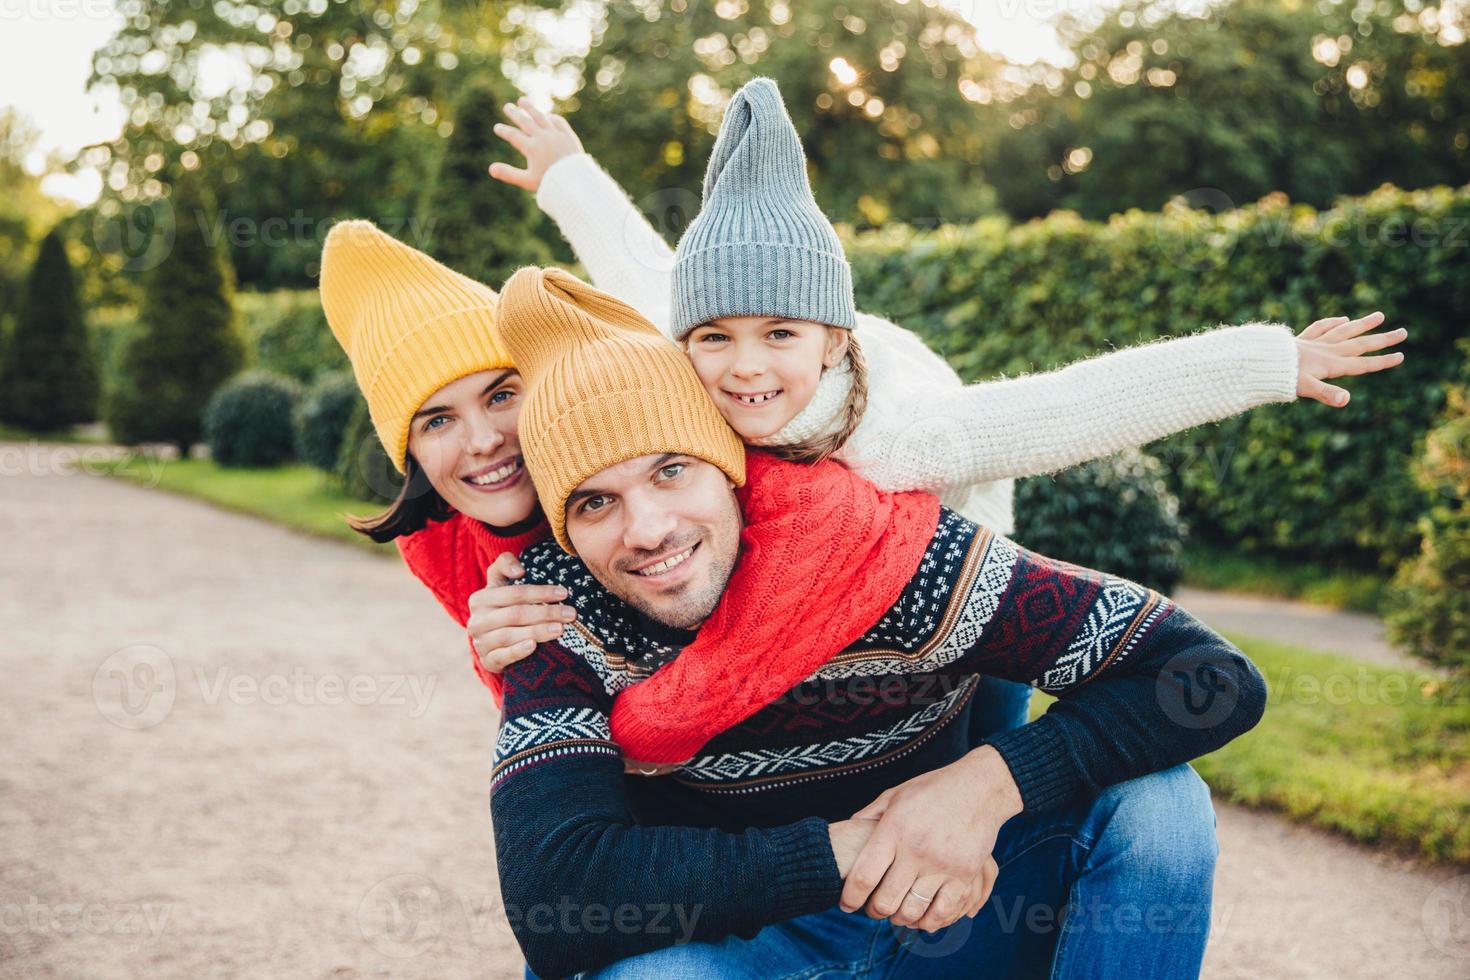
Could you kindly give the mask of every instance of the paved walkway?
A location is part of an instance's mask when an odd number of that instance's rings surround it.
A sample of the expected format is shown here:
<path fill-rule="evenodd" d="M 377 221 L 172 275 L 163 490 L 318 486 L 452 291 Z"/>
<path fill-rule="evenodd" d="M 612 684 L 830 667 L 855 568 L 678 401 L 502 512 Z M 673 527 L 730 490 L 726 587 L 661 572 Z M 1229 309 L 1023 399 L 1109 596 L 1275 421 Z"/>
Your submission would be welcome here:
<path fill-rule="evenodd" d="M 491 702 L 471 676 L 461 635 L 429 594 L 397 563 L 173 496 L 93 476 L 63 474 L 59 465 L 46 472 L 1 471 L 0 670 L 8 688 L 0 732 L 0 975 L 4 978 L 469 978 L 519 978 L 520 958 L 501 913 L 486 795 L 495 717 Z M 1470 974 L 1470 889 L 1464 876 L 1420 869 L 1267 816 L 1221 806 L 1217 909 L 1206 975 L 1213 978 L 1462 978 Z"/>
<path fill-rule="evenodd" d="M 1339 653 L 1370 663 L 1389 666 L 1428 669 L 1420 660 L 1406 656 L 1388 644 L 1381 619 L 1368 614 L 1338 610 L 1298 601 L 1180 587 L 1172 597 L 1207 625 L 1224 632 L 1245 634 L 1308 649 Z"/>

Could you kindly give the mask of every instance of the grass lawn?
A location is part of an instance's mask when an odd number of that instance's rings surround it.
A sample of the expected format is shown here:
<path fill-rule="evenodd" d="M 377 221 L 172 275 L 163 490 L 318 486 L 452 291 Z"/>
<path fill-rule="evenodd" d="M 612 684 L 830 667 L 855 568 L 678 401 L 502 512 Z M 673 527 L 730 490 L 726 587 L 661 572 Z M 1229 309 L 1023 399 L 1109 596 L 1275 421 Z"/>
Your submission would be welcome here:
<path fill-rule="evenodd" d="M 1268 557 L 1241 554 L 1200 543 L 1189 543 L 1184 553 L 1184 584 L 1198 588 L 1248 593 L 1301 600 L 1322 605 L 1373 613 L 1382 610 L 1388 575 L 1310 562 L 1288 562 Z"/>
<path fill-rule="evenodd" d="M 1266 674 L 1271 691 L 1269 707 L 1260 725 L 1240 740 L 1194 763 L 1220 799 L 1277 811 L 1364 842 L 1414 853 L 1433 860 L 1470 867 L 1470 689 L 1407 670 L 1367 665 L 1351 659 L 1238 636 L 1230 636 Z M 265 469 L 229 469 L 199 460 L 160 462 L 136 457 L 111 467 L 112 475 L 260 516 L 314 535 L 346 541 L 379 553 L 393 552 L 392 546 L 376 546 L 346 527 L 341 513 L 372 514 L 378 507 L 334 492 L 319 471 L 299 465 Z M 1050 699 L 1039 693 L 1032 703 L 1038 713 Z"/>
<path fill-rule="evenodd" d="M 309 534 L 344 541 L 378 553 L 397 554 L 393 545 L 378 545 L 352 530 L 343 519 L 342 514 L 369 515 L 379 512 L 383 505 L 360 501 L 335 491 L 320 470 L 300 464 L 268 468 L 225 468 L 205 460 L 176 460 L 165 462 L 132 456 L 120 463 L 107 466 L 106 473 L 135 483 L 199 498 L 231 510 L 260 516 Z"/>
<path fill-rule="evenodd" d="M 1270 694 L 1266 714 L 1255 729 L 1223 748 L 1192 763 L 1219 799 L 1274 811 L 1354 839 L 1439 862 L 1470 866 L 1470 686 L 1410 670 L 1375 666 L 1351 659 L 1232 634 L 1228 636 L 1253 660 L 1267 678 Z M 1033 714 L 1038 714 L 1051 699 L 1039 693 L 1033 700 Z"/>

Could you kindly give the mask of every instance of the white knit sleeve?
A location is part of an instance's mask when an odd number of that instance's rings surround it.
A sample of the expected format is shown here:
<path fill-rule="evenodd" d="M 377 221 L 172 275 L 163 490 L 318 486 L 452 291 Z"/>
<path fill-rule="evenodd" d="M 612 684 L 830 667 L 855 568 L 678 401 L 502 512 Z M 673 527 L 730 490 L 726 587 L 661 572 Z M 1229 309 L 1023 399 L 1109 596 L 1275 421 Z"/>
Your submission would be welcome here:
<path fill-rule="evenodd" d="M 536 197 L 539 208 L 553 219 L 589 274 L 594 285 L 637 308 L 668 336 L 673 252 L 617 183 L 589 154 L 583 153 L 561 158 L 544 173 Z"/>
<path fill-rule="evenodd" d="M 1151 441 L 1267 403 L 1292 401 L 1296 397 L 1297 355 L 1293 333 L 1283 324 L 1250 323 L 1142 345 L 1075 363 L 1054 372 L 970 385 L 954 391 L 909 391 L 901 404 L 868 404 L 867 414 L 878 413 L 848 463 L 885 489 L 947 490 L 975 483 L 1047 473 Z"/>

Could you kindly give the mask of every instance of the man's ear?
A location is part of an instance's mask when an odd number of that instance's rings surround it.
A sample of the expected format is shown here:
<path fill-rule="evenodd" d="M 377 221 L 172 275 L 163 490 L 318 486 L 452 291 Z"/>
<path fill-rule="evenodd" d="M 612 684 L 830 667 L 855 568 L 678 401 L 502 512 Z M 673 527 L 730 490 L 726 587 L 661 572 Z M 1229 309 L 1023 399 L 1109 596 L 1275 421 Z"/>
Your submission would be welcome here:
<path fill-rule="evenodd" d="M 824 368 L 833 368 L 846 357 L 850 344 L 850 331 L 844 328 L 827 326 L 826 347 L 823 358 Z"/>

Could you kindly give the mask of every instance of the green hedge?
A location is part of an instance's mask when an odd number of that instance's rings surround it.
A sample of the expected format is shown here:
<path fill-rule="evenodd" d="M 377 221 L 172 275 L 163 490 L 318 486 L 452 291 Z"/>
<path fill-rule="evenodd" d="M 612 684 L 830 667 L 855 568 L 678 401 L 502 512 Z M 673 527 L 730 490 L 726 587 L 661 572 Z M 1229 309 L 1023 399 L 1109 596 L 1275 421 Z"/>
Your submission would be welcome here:
<path fill-rule="evenodd" d="M 1183 575 L 1181 556 L 1188 529 L 1178 516 L 1178 502 L 1166 488 L 1161 463 L 1143 453 L 1131 450 L 1073 467 L 1051 476 L 1039 476 L 1017 481 L 1015 493 L 1016 526 L 1012 537 L 1022 545 L 1053 558 L 1118 575 L 1171 595 Z"/>
<path fill-rule="evenodd" d="M 288 376 L 308 386 L 323 374 L 349 368 L 349 362 L 327 326 L 317 290 L 283 290 L 270 293 L 241 293 L 236 295 L 236 305 L 242 333 L 247 346 L 247 366 Z M 92 323 L 93 343 L 106 389 L 116 375 L 118 353 L 137 330 L 137 311 L 127 307 L 112 307 L 87 314 Z"/>
<path fill-rule="evenodd" d="M 1340 411 L 1311 402 L 1269 407 L 1154 444 L 1191 527 L 1202 536 L 1253 551 L 1386 568 L 1418 548 L 1417 523 L 1429 502 L 1410 474 L 1417 447 L 1442 406 L 1455 367 L 1454 344 L 1470 316 L 1470 188 L 1406 192 L 1387 187 L 1321 212 L 1273 198 L 1223 214 L 1178 209 L 1116 216 L 1107 223 L 1087 222 L 1065 211 L 1016 227 L 991 218 L 971 226 L 924 230 L 889 228 L 859 236 L 849 243 L 859 304 L 919 332 L 969 380 L 1048 369 L 1090 354 L 1225 323 L 1269 318 L 1300 329 L 1319 317 L 1385 311 L 1388 325 L 1409 328 L 1405 364 L 1383 375 L 1348 380 L 1354 400 Z"/>

